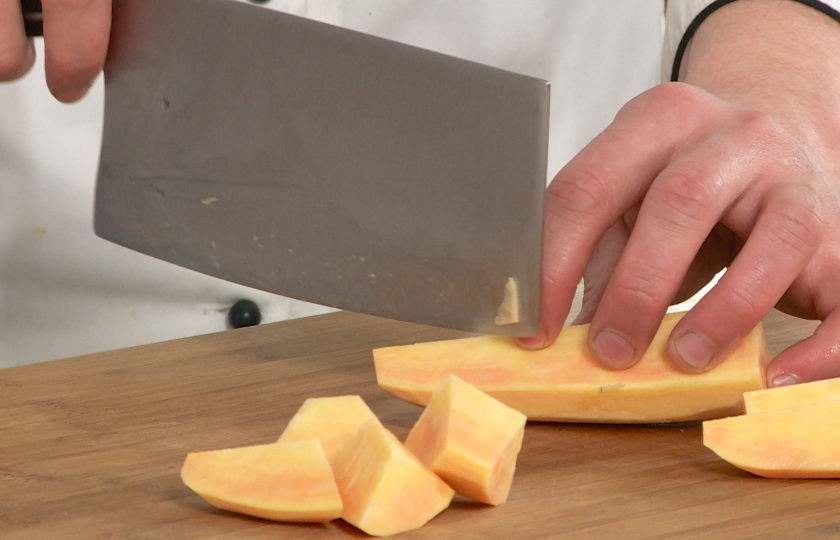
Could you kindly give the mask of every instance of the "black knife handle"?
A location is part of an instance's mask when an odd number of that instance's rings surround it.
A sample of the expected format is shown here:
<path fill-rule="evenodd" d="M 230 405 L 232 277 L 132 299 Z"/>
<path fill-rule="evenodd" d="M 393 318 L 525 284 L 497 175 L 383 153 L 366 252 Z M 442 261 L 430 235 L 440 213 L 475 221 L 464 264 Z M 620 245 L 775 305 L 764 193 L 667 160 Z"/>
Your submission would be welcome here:
<path fill-rule="evenodd" d="M 43 36 L 43 21 L 41 0 L 21 0 L 21 4 L 25 29 L 26 37 L 34 37 Z"/>

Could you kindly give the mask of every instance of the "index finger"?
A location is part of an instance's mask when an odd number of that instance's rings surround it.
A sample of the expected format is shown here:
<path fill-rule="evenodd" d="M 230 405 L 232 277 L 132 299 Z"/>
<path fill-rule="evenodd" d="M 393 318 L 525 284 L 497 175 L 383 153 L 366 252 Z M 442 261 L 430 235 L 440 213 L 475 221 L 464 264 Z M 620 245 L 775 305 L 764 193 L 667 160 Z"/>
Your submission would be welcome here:
<path fill-rule="evenodd" d="M 68 102 L 76 101 L 84 96 L 103 67 L 107 52 L 111 21 L 111 0 L 42 0 L 46 79 L 50 91 L 59 101 Z"/>

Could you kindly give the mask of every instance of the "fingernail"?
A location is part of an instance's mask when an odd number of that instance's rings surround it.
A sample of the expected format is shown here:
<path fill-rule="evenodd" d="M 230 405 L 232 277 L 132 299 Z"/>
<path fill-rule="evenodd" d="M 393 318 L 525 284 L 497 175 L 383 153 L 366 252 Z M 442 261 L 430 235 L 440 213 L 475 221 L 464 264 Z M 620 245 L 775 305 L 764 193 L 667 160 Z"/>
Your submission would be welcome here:
<path fill-rule="evenodd" d="M 608 329 L 604 329 L 599 332 L 593 341 L 593 351 L 600 360 L 603 365 L 613 368 L 624 368 L 629 366 L 632 362 L 635 356 L 635 348 L 632 342 L 614 330 Z"/>
<path fill-rule="evenodd" d="M 538 350 L 543 348 L 546 346 L 547 340 L 546 334 L 542 328 L 540 328 L 535 336 L 531 337 L 515 338 L 516 343 L 521 347 L 530 350 Z"/>
<path fill-rule="evenodd" d="M 772 387 L 776 387 L 789 386 L 797 384 L 800 382 L 799 378 L 795 375 L 786 373 L 782 373 L 777 375 L 772 379 L 771 384 Z"/>
<path fill-rule="evenodd" d="M 690 331 L 679 338 L 676 344 L 676 348 L 678 353 L 685 363 L 697 370 L 703 370 L 707 368 L 712 358 L 715 348 L 711 340 L 698 332 Z"/>

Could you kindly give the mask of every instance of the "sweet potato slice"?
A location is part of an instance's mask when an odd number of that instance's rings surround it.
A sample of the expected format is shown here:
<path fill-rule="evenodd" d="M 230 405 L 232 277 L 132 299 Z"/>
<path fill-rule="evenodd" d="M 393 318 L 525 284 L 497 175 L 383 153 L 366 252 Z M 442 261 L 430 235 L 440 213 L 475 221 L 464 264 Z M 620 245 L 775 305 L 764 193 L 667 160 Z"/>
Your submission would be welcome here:
<path fill-rule="evenodd" d="M 400 398 L 421 406 L 427 405 L 435 388 L 451 373 L 535 420 L 583 422 L 640 423 L 671 422 L 715 418 L 743 412 L 743 392 L 765 387 L 764 370 L 769 354 L 761 325 L 754 329 L 717 368 L 702 374 L 690 374 L 677 369 L 667 357 L 666 342 L 681 314 L 671 314 L 666 317 L 650 347 L 636 366 L 620 371 L 605 370 L 590 356 L 586 342 L 588 326 L 566 327 L 553 345 L 541 351 L 525 351 L 510 339 L 498 337 L 477 337 L 375 349 L 373 354 L 379 386 Z"/>
<path fill-rule="evenodd" d="M 418 460 L 402 443 L 375 418 L 365 423 L 343 447 L 334 456 L 332 463 L 336 481 L 344 506 L 341 518 L 372 536 L 387 536 L 419 528 L 450 505 L 454 493 L 452 489 Z"/>
<path fill-rule="evenodd" d="M 516 461 L 522 442 L 526 420 L 525 415 L 509 407 L 451 374 L 434 392 L 428 405 L 408 435 L 405 444 L 419 459 L 460 494 L 478 501 L 494 505 L 502 504 L 507 500 L 514 474 Z"/>
<path fill-rule="evenodd" d="M 340 517 L 343 506 L 333 473 L 319 440 L 278 443 L 189 453 L 181 470 L 181 478 L 186 485 L 209 503 L 222 509 L 271 520 L 298 522 L 326 522 Z"/>
<path fill-rule="evenodd" d="M 320 440 L 328 460 L 332 459 L 337 450 L 346 443 L 363 424 L 375 416 L 359 395 L 346 395 L 306 399 L 301 407 L 291 419 L 277 442 L 287 442 L 312 439 L 316 438 Z"/>
<path fill-rule="evenodd" d="M 744 393 L 744 401 L 747 414 L 758 413 L 817 402 L 840 399 L 840 378 L 818 381 L 782 387 L 764 389 Z"/>
<path fill-rule="evenodd" d="M 837 420 L 840 415 L 840 399 L 839 399 L 703 422 L 703 440 L 705 445 L 734 466 L 758 475 L 771 478 L 840 478 L 840 431 Z"/>

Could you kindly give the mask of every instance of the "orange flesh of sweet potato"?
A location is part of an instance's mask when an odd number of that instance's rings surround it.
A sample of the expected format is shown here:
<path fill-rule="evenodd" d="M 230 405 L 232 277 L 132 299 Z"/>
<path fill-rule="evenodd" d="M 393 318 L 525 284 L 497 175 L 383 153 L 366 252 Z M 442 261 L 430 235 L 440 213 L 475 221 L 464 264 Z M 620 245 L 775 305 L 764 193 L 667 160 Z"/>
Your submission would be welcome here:
<path fill-rule="evenodd" d="M 744 401 L 747 414 L 774 410 L 801 405 L 836 399 L 840 399 L 840 378 L 818 381 L 783 387 L 764 389 L 744 393 Z"/>
<path fill-rule="evenodd" d="M 375 418 L 365 423 L 337 453 L 332 462 L 335 478 L 345 506 L 340 517 L 368 534 L 375 536 L 387 536 L 419 528 L 450 505 L 454 494 L 453 490 L 425 466 Z"/>
<path fill-rule="evenodd" d="M 460 494 L 478 501 L 494 505 L 502 504 L 507 500 L 514 473 L 516 459 L 520 450 L 526 422 L 525 415 L 505 405 L 451 374 L 434 392 L 428 406 L 410 432 L 405 444 L 419 459 Z"/>
<path fill-rule="evenodd" d="M 186 485 L 209 503 L 222 509 L 271 520 L 299 522 L 326 522 L 340 517 L 343 505 L 333 474 L 319 441 L 314 440 L 269 444 L 191 453 L 187 455 L 180 476 Z"/>
<path fill-rule="evenodd" d="M 294 415 L 281 435 L 278 442 L 284 442 L 314 439 L 320 440 L 328 460 L 332 460 L 334 455 L 352 436 L 365 422 L 375 417 L 373 413 L 358 395 L 338 396 L 306 399 L 298 412 Z"/>
<path fill-rule="evenodd" d="M 424 407 L 429 401 L 433 390 L 451 373 L 535 420 L 583 422 L 642 423 L 671 422 L 715 418 L 743 412 L 743 392 L 765 387 L 764 368 L 769 356 L 765 336 L 759 324 L 717 368 L 702 374 L 690 374 L 677 369 L 668 358 L 666 350 L 667 338 L 682 314 L 669 314 L 665 318 L 652 344 L 636 366 L 622 371 L 605 370 L 590 356 L 586 342 L 588 326 L 566 327 L 553 345 L 541 351 L 525 351 L 508 338 L 478 337 L 375 349 L 373 353 L 378 383 L 382 388 L 407 401 Z"/>
<path fill-rule="evenodd" d="M 840 478 L 840 431 L 837 420 L 840 415 L 840 399 L 827 401 L 703 422 L 703 440 L 705 445 L 734 466 L 758 475 L 771 478 Z"/>

